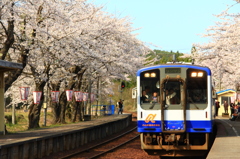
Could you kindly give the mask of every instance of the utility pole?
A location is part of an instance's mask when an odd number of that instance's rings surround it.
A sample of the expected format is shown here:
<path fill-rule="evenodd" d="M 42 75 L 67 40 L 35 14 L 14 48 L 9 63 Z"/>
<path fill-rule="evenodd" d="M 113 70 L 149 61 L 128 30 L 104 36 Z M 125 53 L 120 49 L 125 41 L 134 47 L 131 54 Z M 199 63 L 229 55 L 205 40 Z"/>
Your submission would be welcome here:
<path fill-rule="evenodd" d="M 120 92 L 121 94 L 120 99 L 122 99 L 122 93 L 125 87 L 125 84 L 122 80 L 121 82 L 120 88 Z"/>
<path fill-rule="evenodd" d="M 88 87 L 88 106 L 87 109 L 88 107 L 87 111 L 88 109 L 87 114 L 91 115 L 91 74 L 89 74 Z"/>
<path fill-rule="evenodd" d="M 43 126 L 46 126 L 47 120 L 47 105 L 50 105 L 49 101 L 50 103 L 49 97 L 50 93 L 49 95 L 49 81 L 47 81 L 47 83 L 46 88 L 47 86 L 46 94 L 44 96 L 44 101 L 43 105 L 44 111 L 44 122 Z M 49 76 L 48 77 L 49 79 Z"/>
<path fill-rule="evenodd" d="M 16 111 L 15 113 L 16 104 L 13 104 L 12 107 L 12 124 L 16 124 L 15 123 L 16 118 L 15 120 Z"/>

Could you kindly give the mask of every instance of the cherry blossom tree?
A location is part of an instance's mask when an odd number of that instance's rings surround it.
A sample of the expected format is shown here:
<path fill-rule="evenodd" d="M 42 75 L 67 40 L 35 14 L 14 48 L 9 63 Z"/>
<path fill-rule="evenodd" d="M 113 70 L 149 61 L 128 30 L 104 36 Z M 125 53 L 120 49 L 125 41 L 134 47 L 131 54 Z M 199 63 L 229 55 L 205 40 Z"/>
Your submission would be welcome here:
<path fill-rule="evenodd" d="M 233 7 L 236 5 L 240 5 L 238 0 L 237 3 L 221 13 L 216 17 L 220 18 L 220 21 L 216 22 L 216 25 L 211 27 L 207 30 L 207 34 L 204 35 L 204 37 L 209 37 L 211 42 L 204 44 L 195 44 L 197 51 L 193 53 L 193 57 L 196 61 L 196 64 L 207 66 L 212 70 L 213 78 L 217 90 L 230 89 L 235 89 L 236 84 L 240 84 L 240 78 L 239 74 L 240 74 L 239 66 L 240 66 L 238 57 L 240 52 L 240 14 L 238 13 L 233 14 L 228 12 L 231 11 L 231 7 Z"/>
<path fill-rule="evenodd" d="M 97 7 L 90 3 L 84 0 L 71 0 L 67 1 L 55 0 L 25 0 L 21 1 L 11 1 L 14 7 L 12 7 L 13 13 L 15 38 L 14 45 L 18 46 L 18 52 L 13 51 L 9 52 L 12 59 L 20 56 L 21 53 L 25 55 L 27 63 L 24 72 L 19 80 L 27 76 L 25 83 L 32 83 L 34 90 L 43 92 L 43 98 L 46 94 L 46 88 L 53 89 L 57 89 L 61 91 L 60 100 L 59 104 L 55 105 L 53 109 L 56 116 L 55 122 L 59 122 L 64 123 L 65 119 L 66 107 L 71 107 L 73 122 L 80 111 L 77 110 L 82 110 L 81 105 L 78 105 L 74 102 L 66 102 L 66 98 L 65 89 L 79 90 L 87 88 L 87 84 L 83 85 L 83 80 L 87 78 L 89 74 L 93 75 L 92 80 L 97 79 L 93 76 L 105 77 L 101 79 L 110 83 L 111 79 L 120 78 L 124 79 L 126 74 L 135 74 L 138 67 L 142 66 L 144 56 L 149 50 L 143 43 L 136 38 L 136 35 L 132 34 L 134 30 L 131 26 L 131 22 L 129 18 L 119 18 L 102 11 L 102 7 Z M 31 103 L 30 107 L 29 118 L 29 128 L 34 128 L 39 127 L 39 120 L 43 100 L 38 104 Z M 6 93 L 12 96 L 15 102 L 19 101 L 19 97 L 12 92 Z M 16 81 L 13 86 L 9 91 L 16 90 L 17 82 L 22 83 L 22 81 Z M 92 83 L 96 85 L 97 81 Z"/>
<path fill-rule="evenodd" d="M 5 60 L 14 62 L 18 62 L 23 64 L 23 69 L 26 65 L 27 61 L 27 56 L 28 50 L 24 49 L 25 48 L 20 45 L 19 45 L 14 42 L 20 40 L 15 35 L 15 19 L 16 13 L 14 9 L 15 5 L 16 7 L 16 2 L 11 0 L 7 1 L 6 0 L 2 0 L 0 3 L 0 32 L 1 36 L 0 41 L 0 54 L 1 60 Z M 5 79 L 5 89 L 6 91 L 22 72 L 22 70 L 17 70 L 17 71 L 5 73 L 6 74 Z M 10 53 L 11 51 L 13 54 L 17 54 L 17 56 L 11 56 Z"/>

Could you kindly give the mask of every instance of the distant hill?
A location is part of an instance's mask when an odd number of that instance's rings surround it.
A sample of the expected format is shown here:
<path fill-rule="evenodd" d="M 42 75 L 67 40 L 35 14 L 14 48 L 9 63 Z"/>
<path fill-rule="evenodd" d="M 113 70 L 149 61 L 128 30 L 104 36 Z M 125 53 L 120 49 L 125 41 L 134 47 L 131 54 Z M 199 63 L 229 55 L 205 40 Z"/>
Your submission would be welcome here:
<path fill-rule="evenodd" d="M 153 64 L 165 64 L 165 63 L 173 61 L 173 55 L 175 55 L 176 59 L 176 61 L 187 62 L 191 62 L 190 54 L 186 54 L 178 52 L 179 51 L 175 52 L 171 51 L 170 52 L 168 51 L 158 50 L 154 50 L 148 54 L 147 57 L 147 61 L 151 62 L 152 63 L 153 61 Z"/>

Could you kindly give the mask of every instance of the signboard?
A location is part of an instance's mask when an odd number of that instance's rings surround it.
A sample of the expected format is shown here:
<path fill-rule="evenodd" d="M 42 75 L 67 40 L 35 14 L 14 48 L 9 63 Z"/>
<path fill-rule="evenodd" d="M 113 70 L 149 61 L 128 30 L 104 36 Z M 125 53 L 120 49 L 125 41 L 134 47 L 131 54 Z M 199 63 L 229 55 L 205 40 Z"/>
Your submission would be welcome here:
<path fill-rule="evenodd" d="M 34 104 L 39 104 L 41 100 L 42 92 L 40 91 L 33 91 L 33 94 Z"/>
<path fill-rule="evenodd" d="M 51 96 L 52 102 L 57 103 L 59 100 L 59 95 L 60 91 L 51 91 Z"/>
<path fill-rule="evenodd" d="M 136 87 L 132 89 L 132 99 L 135 99 L 137 95 L 137 88 Z"/>
<path fill-rule="evenodd" d="M 27 100 L 28 98 L 30 87 L 18 87 L 20 88 L 20 92 L 21 100 Z"/>

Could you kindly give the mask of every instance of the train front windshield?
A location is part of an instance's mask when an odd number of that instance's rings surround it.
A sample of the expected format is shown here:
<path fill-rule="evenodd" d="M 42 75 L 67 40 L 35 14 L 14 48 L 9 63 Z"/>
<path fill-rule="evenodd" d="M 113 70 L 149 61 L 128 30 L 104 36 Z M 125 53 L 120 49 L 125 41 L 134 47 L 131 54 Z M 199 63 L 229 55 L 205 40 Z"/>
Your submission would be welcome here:
<path fill-rule="evenodd" d="M 142 72 L 140 75 L 140 93 L 141 91 L 140 100 L 140 104 L 143 109 L 148 110 L 153 110 L 151 109 L 157 110 L 161 109 L 161 105 L 163 105 L 164 109 L 183 109 L 183 105 L 186 106 L 186 109 L 205 109 L 207 106 L 207 76 L 205 71 L 188 68 L 176 68 L 171 70 L 168 68 L 159 68 L 161 69 L 156 69 Z"/>

